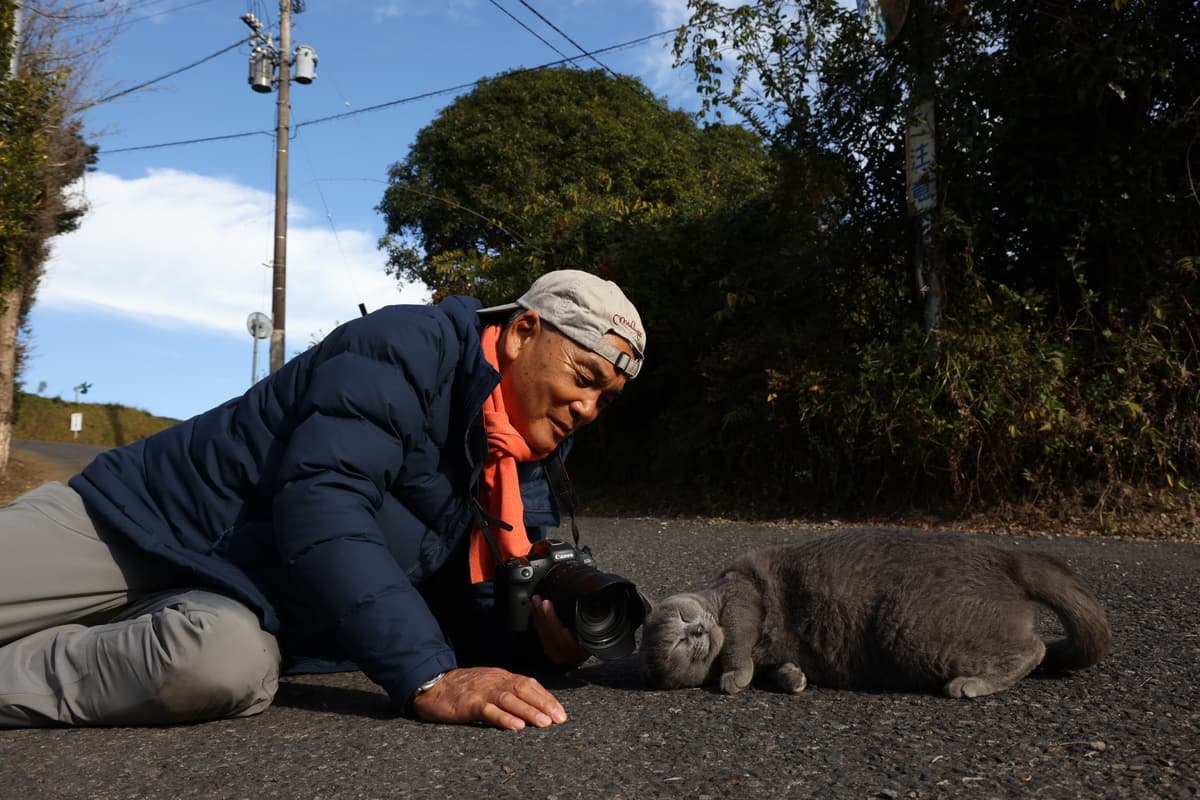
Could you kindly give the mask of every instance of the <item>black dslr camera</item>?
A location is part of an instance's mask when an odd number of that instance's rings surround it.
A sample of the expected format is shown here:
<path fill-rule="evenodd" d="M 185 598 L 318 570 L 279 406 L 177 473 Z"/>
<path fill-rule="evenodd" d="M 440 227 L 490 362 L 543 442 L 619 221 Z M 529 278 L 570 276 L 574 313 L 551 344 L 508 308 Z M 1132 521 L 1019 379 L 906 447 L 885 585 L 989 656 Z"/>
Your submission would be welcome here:
<path fill-rule="evenodd" d="M 495 572 L 497 606 L 504 614 L 512 631 L 519 633 L 528 630 L 532 595 L 537 594 L 552 601 L 558 617 L 587 651 L 601 659 L 610 660 L 630 655 L 635 649 L 634 633 L 644 620 L 649 610 L 649 603 L 632 582 L 614 574 L 599 571 L 589 551 L 576 548 L 560 539 L 546 539 L 533 544 L 528 556 L 507 559 Z"/>

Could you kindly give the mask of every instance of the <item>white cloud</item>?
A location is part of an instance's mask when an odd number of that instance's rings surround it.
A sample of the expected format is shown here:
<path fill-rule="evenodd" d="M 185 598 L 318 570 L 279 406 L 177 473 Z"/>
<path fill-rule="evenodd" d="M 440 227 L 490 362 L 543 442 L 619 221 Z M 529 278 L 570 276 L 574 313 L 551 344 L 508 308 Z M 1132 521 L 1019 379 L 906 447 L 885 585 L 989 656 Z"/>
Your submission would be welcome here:
<path fill-rule="evenodd" d="M 78 231 L 59 237 L 38 293 L 38 303 L 49 308 L 101 311 L 164 327 L 184 327 L 245 338 L 245 319 L 253 310 L 271 314 L 271 268 L 274 219 L 274 195 L 242 185 L 231 179 L 156 168 L 133 180 L 102 172 L 87 176 L 81 188 L 90 207 Z M 289 350 L 302 349 L 311 337 L 357 315 L 360 301 L 371 310 L 396 302 L 425 302 L 428 293 L 418 287 L 401 287 L 384 273 L 385 257 L 376 247 L 377 235 L 363 230 L 334 230 L 307 209 L 289 204 L 287 262 L 287 338 Z"/>
<path fill-rule="evenodd" d="M 650 5 L 654 8 L 656 22 L 665 27 L 676 27 L 686 22 L 690 16 L 687 0 L 651 0 Z"/>

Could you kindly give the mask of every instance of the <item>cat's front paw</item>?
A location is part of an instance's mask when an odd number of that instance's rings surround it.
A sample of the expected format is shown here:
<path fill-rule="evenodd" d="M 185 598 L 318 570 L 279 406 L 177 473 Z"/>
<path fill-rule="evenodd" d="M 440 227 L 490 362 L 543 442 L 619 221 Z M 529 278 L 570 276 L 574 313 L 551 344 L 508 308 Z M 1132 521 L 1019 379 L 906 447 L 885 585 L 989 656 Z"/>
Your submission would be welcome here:
<path fill-rule="evenodd" d="M 753 669 L 748 669 L 744 670 L 737 670 L 724 672 L 720 679 L 720 685 L 721 691 L 727 694 L 735 694 L 745 689 L 750 685 L 753 675 Z"/>
<path fill-rule="evenodd" d="M 944 687 L 945 694 L 949 697 L 957 699 L 980 697 L 994 693 L 998 689 L 993 684 L 979 677 L 966 676 L 952 679 Z"/>
<path fill-rule="evenodd" d="M 788 662 L 775 669 L 774 676 L 775 683 L 781 690 L 795 694 L 803 691 L 807 685 L 807 677 L 801 668 L 795 664 Z"/>

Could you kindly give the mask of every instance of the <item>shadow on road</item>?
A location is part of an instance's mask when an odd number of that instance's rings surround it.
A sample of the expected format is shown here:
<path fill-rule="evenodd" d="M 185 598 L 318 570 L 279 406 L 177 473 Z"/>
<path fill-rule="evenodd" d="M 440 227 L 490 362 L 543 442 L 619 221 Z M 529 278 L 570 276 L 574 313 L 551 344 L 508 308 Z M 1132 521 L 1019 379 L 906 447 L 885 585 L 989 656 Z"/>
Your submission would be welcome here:
<path fill-rule="evenodd" d="M 588 664 L 563 676 L 563 680 L 572 682 L 560 686 L 550 681 L 545 682 L 548 688 L 571 688 L 585 683 L 614 689 L 644 691 L 639 672 L 637 656 L 630 656 L 625 658 Z"/>
<path fill-rule="evenodd" d="M 377 690 L 355 688 L 330 684 L 321 676 L 298 676 L 281 680 L 274 702 L 275 706 L 300 710 L 363 717 L 378 720 L 388 720 L 397 718 L 399 714 L 386 695 Z"/>

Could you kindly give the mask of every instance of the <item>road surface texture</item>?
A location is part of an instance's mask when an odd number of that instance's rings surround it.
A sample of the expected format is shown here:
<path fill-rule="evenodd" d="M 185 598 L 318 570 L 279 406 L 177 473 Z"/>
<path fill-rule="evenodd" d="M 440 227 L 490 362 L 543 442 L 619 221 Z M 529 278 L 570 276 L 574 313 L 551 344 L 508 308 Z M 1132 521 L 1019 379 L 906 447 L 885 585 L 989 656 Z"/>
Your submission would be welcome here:
<path fill-rule="evenodd" d="M 71 475 L 88 463 L 98 454 L 108 448 L 84 444 L 53 442 L 45 442 L 32 440 L 12 439 L 11 449 L 16 453 L 32 454 L 50 469 L 54 470 L 64 477 Z"/>
<path fill-rule="evenodd" d="M 397 715 L 379 689 L 357 673 L 286 678 L 271 709 L 255 718 L 161 728 L 0 731 L 0 798 L 84 798 L 95 799 L 182 798 L 347 800 L 361 798 L 629 798 L 1012 798 L 1194 798 L 1200 796 L 1200 546 L 1192 544 L 988 535 L 1003 545 L 1047 552 L 1066 559 L 1090 585 L 1108 610 L 1114 633 L 1111 655 L 1097 667 L 1064 679 L 1031 677 L 1006 692 L 969 701 L 921 694 L 831 690 L 813 686 L 796 697 L 757 688 L 732 697 L 706 689 L 651 692 L 640 688 L 634 661 L 591 662 L 564 677 L 547 682 L 571 715 L 567 724 L 513 733 L 476 726 L 438 726 Z M 583 541 L 593 547 L 601 568 L 623 574 L 655 597 L 695 587 L 746 549 L 823 534 L 826 528 L 638 518 L 582 518 Z"/>

